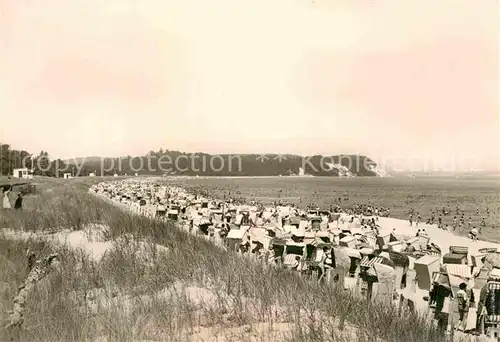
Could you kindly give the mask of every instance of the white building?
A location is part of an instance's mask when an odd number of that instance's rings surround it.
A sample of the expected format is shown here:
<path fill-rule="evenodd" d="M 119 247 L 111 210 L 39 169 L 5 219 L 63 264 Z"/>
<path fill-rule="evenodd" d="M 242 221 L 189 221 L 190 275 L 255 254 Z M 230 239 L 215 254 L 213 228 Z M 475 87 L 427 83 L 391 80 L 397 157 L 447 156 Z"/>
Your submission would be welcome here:
<path fill-rule="evenodd" d="M 31 179 L 33 178 L 33 174 L 30 172 L 28 168 L 16 168 L 18 169 L 13 169 L 12 177 L 26 179 Z"/>
<path fill-rule="evenodd" d="M 341 178 L 352 178 L 356 177 L 347 167 L 340 164 L 329 163 L 325 163 L 329 168 L 330 172 L 331 171 L 335 169 L 338 170 L 338 177 Z"/>
<path fill-rule="evenodd" d="M 73 178 L 72 174 L 70 173 L 64 173 L 63 176 L 64 179 L 68 179 Z"/>
<path fill-rule="evenodd" d="M 89 172 L 89 177 L 95 177 L 95 173 L 91 172 L 90 174 Z"/>

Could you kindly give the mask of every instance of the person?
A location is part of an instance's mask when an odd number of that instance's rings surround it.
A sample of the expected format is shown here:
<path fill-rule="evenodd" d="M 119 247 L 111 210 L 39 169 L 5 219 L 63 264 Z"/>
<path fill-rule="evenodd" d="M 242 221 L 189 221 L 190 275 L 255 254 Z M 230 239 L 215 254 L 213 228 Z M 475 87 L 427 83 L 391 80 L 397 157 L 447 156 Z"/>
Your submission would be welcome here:
<path fill-rule="evenodd" d="M 473 241 L 477 241 L 478 232 L 476 228 L 474 227 L 473 227 L 470 232 L 470 237 Z"/>
<path fill-rule="evenodd" d="M 271 244 L 268 248 L 267 255 L 267 259 L 268 263 L 274 265 L 276 262 L 276 257 L 274 249 L 272 245 Z"/>
<path fill-rule="evenodd" d="M 321 274 L 318 280 L 318 283 L 322 281 L 326 274 L 326 269 L 329 269 L 332 263 L 331 254 L 327 247 L 323 247 L 323 254 L 320 262 L 318 266 L 321 272 Z"/>
<path fill-rule="evenodd" d="M 481 335 L 484 331 L 483 332 L 484 319 L 487 313 L 486 310 L 486 301 L 488 293 L 488 286 L 486 285 L 481 288 L 480 295 L 478 302 L 477 310 L 476 315 L 476 322 L 475 335 Z"/>
<path fill-rule="evenodd" d="M 9 188 L 5 189 L 4 187 L 3 198 L 3 209 L 9 209 L 13 208 L 11 206 L 9 195 L 11 191 L 9 186 Z"/>
<path fill-rule="evenodd" d="M 297 271 L 301 270 L 300 269 L 301 260 L 299 256 L 296 256 L 294 261 L 293 262 L 291 269 Z"/>
<path fill-rule="evenodd" d="M 459 286 L 459 290 L 457 293 L 458 308 L 459 314 L 459 321 L 456 327 L 459 330 L 465 330 L 466 318 L 468 311 L 468 296 L 466 291 L 467 289 L 467 284 L 462 282 Z"/>
<path fill-rule="evenodd" d="M 28 275 L 29 273 L 32 269 L 35 264 L 36 260 L 36 254 L 29 249 L 27 251 L 28 264 L 27 265 L 27 271 Z"/>
<path fill-rule="evenodd" d="M 14 205 L 14 210 L 15 208 L 17 210 L 22 209 L 22 204 L 23 198 L 21 193 L 19 193 Z"/>
<path fill-rule="evenodd" d="M 242 243 L 240 244 L 239 253 L 243 255 L 247 254 L 247 253 L 249 249 L 249 247 L 247 243 Z"/>
<path fill-rule="evenodd" d="M 445 332 L 448 324 L 449 314 L 449 305 L 445 306 L 446 300 L 452 293 L 450 289 L 444 286 L 440 285 L 436 282 L 434 282 L 430 301 L 431 305 L 435 303 L 435 308 L 434 312 L 435 318 L 438 322 L 438 330 L 443 333 Z"/>

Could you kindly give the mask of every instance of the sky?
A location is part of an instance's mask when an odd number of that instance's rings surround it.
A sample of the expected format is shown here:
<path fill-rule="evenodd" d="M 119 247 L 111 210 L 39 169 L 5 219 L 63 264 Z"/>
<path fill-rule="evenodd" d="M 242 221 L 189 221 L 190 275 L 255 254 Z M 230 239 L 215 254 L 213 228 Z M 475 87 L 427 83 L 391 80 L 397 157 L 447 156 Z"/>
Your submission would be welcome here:
<path fill-rule="evenodd" d="M 498 168 L 500 156 L 498 33 L 499 13 L 497 0 L 115 0 L 0 0 L 0 141 L 34 153 L 45 150 L 55 157 L 139 155 L 160 148 L 190 152 L 225 153 L 364 154 L 381 163 L 393 159 L 431 159 L 440 163 L 471 163 L 480 168 Z"/>

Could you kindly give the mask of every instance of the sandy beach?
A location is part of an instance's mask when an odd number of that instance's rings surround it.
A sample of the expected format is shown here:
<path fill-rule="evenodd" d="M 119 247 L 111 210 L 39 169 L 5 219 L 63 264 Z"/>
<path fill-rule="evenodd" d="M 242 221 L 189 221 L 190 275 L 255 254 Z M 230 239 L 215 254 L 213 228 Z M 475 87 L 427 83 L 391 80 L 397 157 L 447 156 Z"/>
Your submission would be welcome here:
<path fill-rule="evenodd" d="M 467 246 L 469 249 L 469 254 L 475 254 L 479 249 L 486 248 L 496 248 L 500 250 L 500 244 L 496 243 L 479 240 L 475 242 L 466 237 L 453 234 L 453 232 L 437 228 L 437 225 L 433 225 L 419 224 L 419 228 L 415 226 L 415 222 L 410 228 L 409 222 L 405 220 L 389 218 L 380 218 L 378 223 L 382 228 L 383 231 L 391 232 L 395 228 L 396 235 L 405 236 L 415 236 L 418 229 L 424 228 L 431 241 L 440 247 L 443 254 L 447 253 L 450 246 Z"/>

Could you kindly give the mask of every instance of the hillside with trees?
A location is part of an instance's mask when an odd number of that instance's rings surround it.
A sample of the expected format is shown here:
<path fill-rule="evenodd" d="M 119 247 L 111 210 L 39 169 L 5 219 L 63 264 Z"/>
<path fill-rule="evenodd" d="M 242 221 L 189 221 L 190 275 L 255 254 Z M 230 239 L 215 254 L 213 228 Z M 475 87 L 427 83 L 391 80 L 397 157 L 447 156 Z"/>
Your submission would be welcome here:
<path fill-rule="evenodd" d="M 151 151 L 146 156 L 136 157 L 129 156 L 118 158 L 80 158 L 68 162 L 77 166 L 86 172 L 94 172 L 98 175 L 126 174 L 131 175 L 136 173 L 156 175 L 211 176 L 261 176 L 298 175 L 301 167 L 306 174 L 314 176 L 339 176 L 339 169 L 330 169 L 329 164 L 338 164 L 346 167 L 357 177 L 376 176 L 375 172 L 371 171 L 370 166 L 377 166 L 375 162 L 366 156 L 350 155 L 338 155 L 330 157 L 325 157 L 320 155 L 303 157 L 298 155 L 286 155 L 270 154 L 264 155 L 252 154 L 230 155 L 212 155 L 204 153 L 185 153 L 177 151 L 161 151 Z"/>
<path fill-rule="evenodd" d="M 53 177 L 61 177 L 63 172 L 71 172 L 72 168 L 76 170 L 73 166 L 60 159 L 51 160 L 48 152 L 42 150 L 36 155 L 30 153 L 24 150 L 13 150 L 9 144 L 0 143 L 0 176 L 5 176 L 12 175 L 12 170 L 19 168 L 27 168 L 33 171 L 33 175 Z"/>
<path fill-rule="evenodd" d="M 51 159 L 49 153 L 43 150 L 35 155 L 25 151 L 14 150 L 7 144 L 1 144 L 0 165 L 0 175 L 11 175 L 14 168 L 26 167 L 33 170 L 35 175 L 55 177 L 62 177 L 62 173 L 69 172 L 75 175 L 87 175 L 94 172 L 97 176 L 114 174 L 125 175 L 143 174 L 154 175 L 211 176 L 261 176 L 298 175 L 301 168 L 307 175 L 318 176 L 339 176 L 339 169 L 329 167 L 333 164 L 343 165 L 354 175 L 359 177 L 376 176 L 375 172 L 371 171 L 370 166 L 376 166 L 375 162 L 366 156 L 354 155 L 339 155 L 326 157 L 321 155 L 309 156 L 268 154 L 214 155 L 203 153 L 187 153 L 166 150 L 150 151 L 147 155 L 135 157 L 129 156 L 117 158 L 106 158 L 96 157 L 76 158 L 71 160 Z"/>

